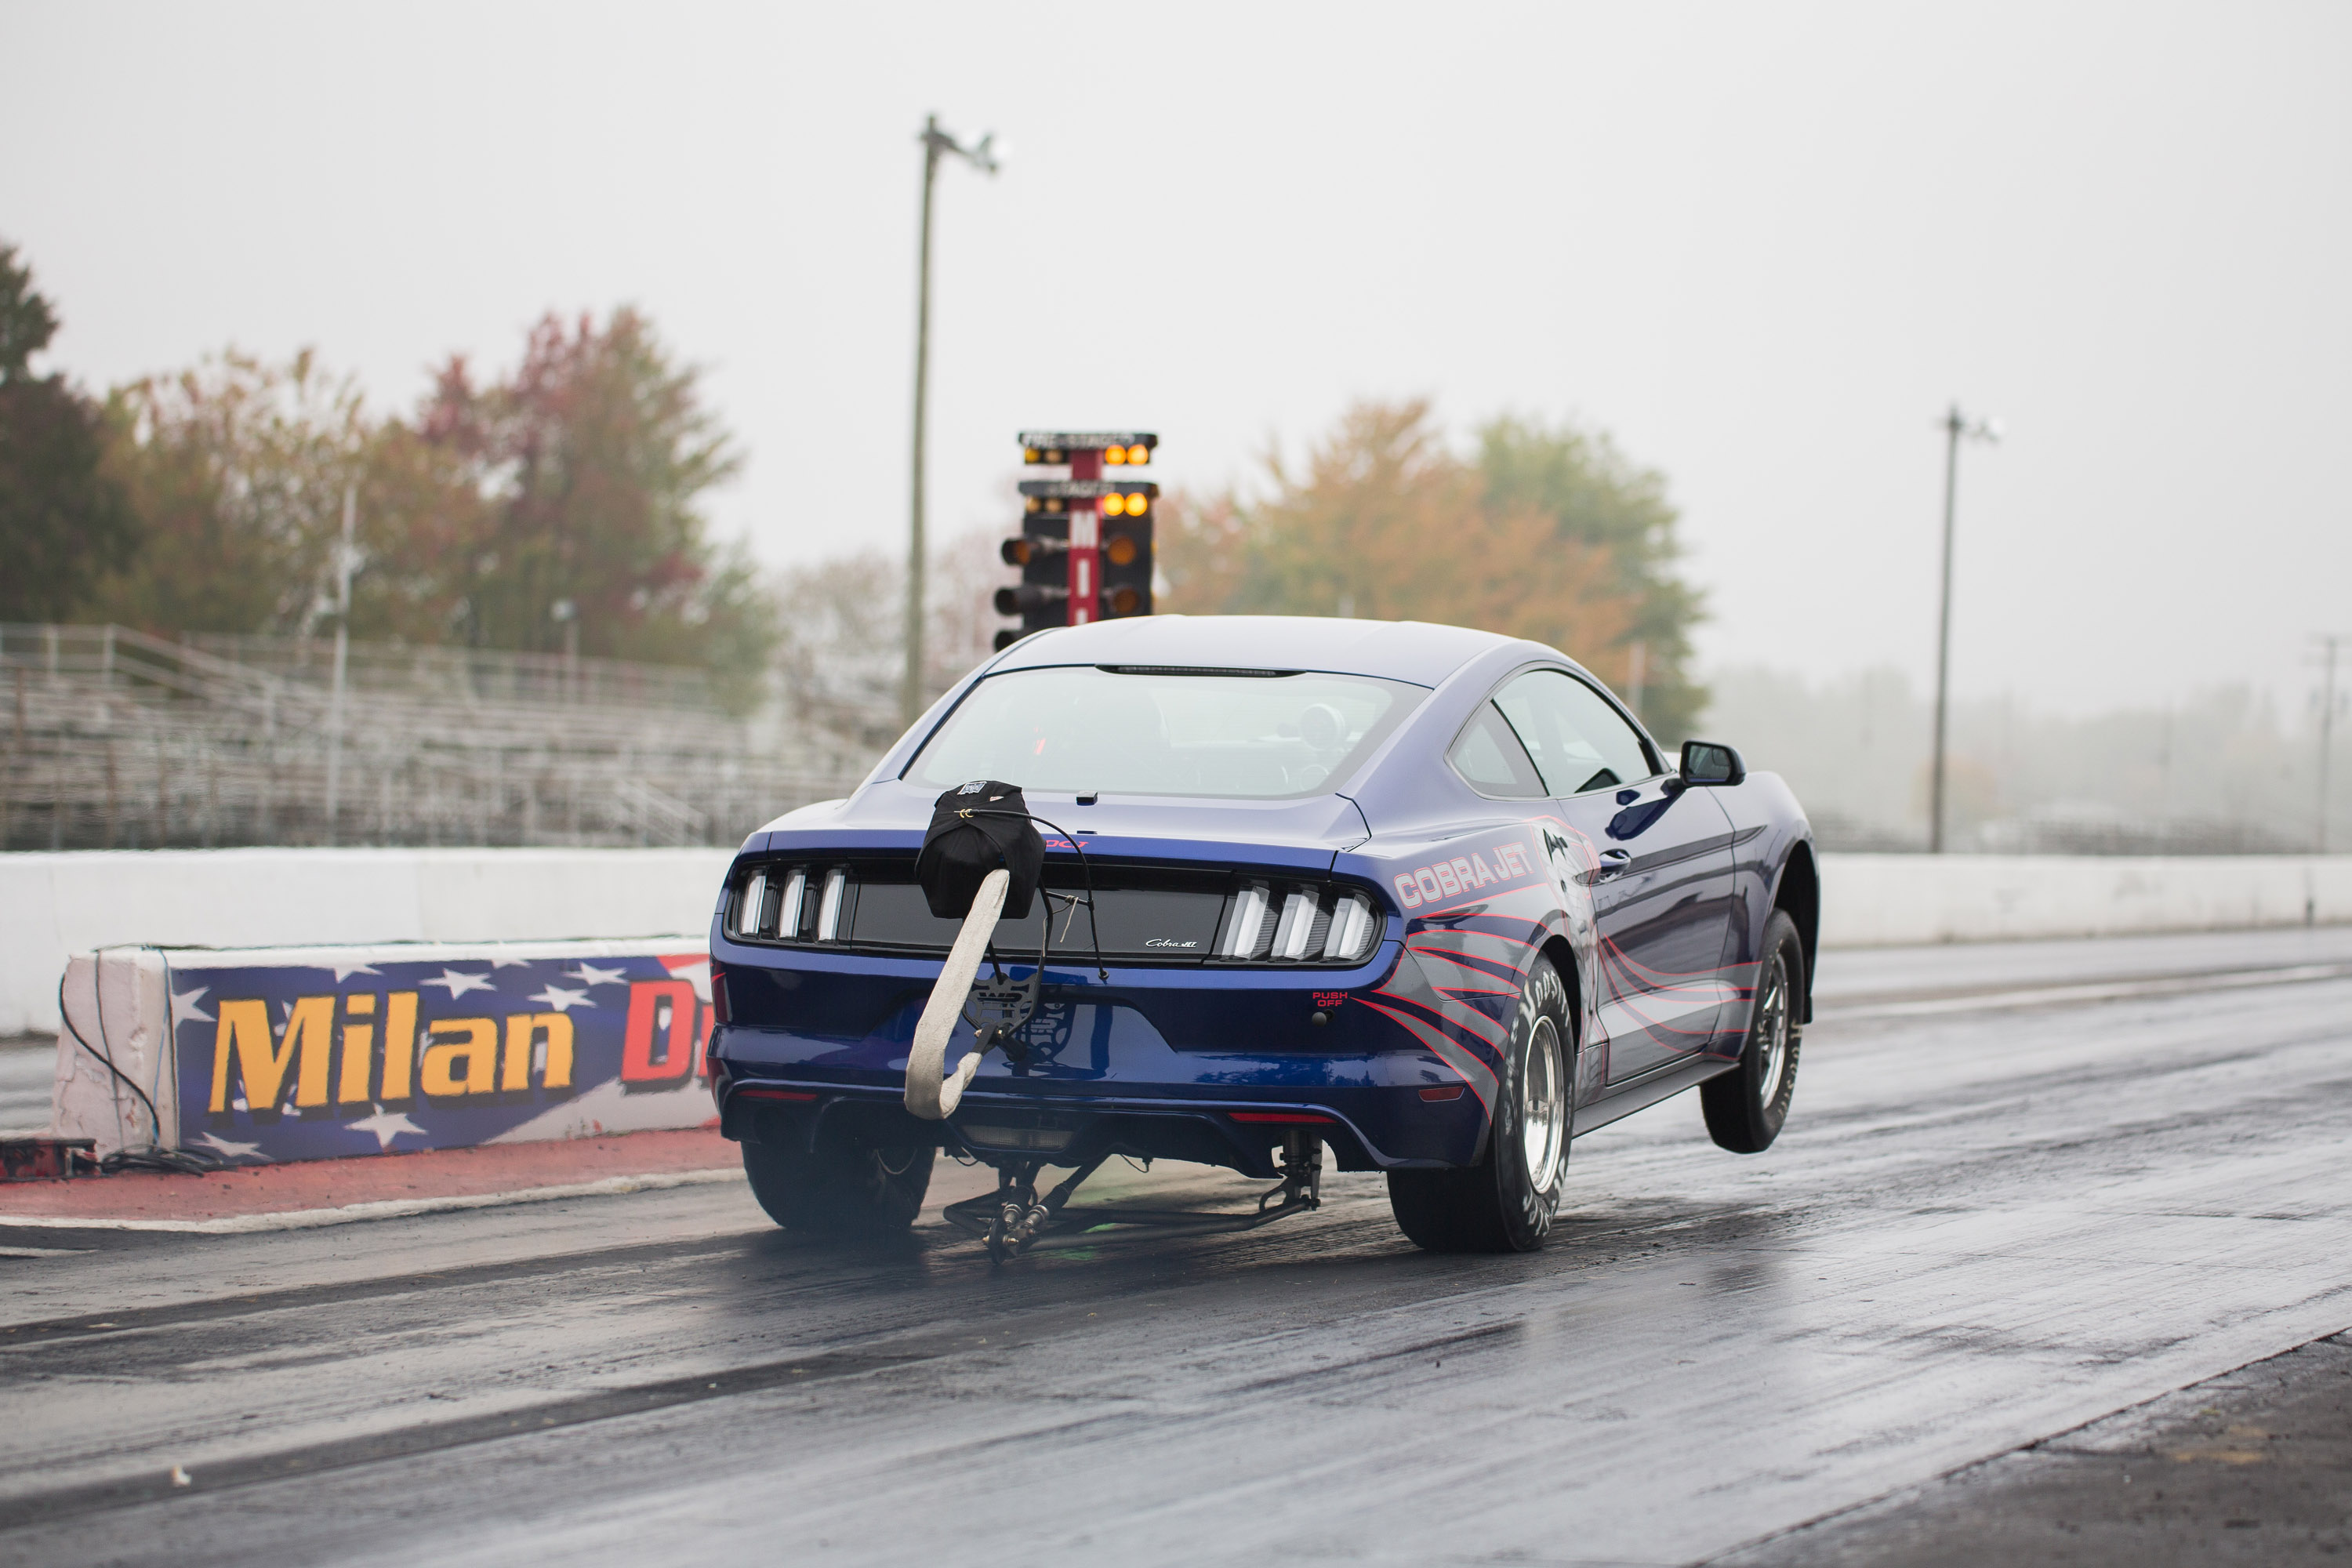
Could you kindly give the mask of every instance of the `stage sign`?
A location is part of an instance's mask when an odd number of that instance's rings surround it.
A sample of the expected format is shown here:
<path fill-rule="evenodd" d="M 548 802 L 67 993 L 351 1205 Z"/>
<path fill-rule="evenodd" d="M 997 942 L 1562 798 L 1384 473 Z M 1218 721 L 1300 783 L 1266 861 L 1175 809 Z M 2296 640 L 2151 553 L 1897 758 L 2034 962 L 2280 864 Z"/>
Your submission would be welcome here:
<path fill-rule="evenodd" d="M 313 1159 L 716 1124 L 702 1058 L 713 1021 L 706 944 L 699 937 L 649 941 L 168 952 L 166 959 L 179 1146 L 243 1163 Z"/>

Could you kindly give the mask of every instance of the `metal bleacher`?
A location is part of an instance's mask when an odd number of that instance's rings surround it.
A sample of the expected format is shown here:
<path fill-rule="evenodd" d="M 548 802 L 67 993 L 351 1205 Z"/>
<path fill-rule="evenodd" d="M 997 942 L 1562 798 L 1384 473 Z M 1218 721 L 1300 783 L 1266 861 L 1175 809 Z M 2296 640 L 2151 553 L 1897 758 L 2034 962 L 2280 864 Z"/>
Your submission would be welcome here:
<path fill-rule="evenodd" d="M 349 646 L 338 746 L 331 639 L 198 635 L 169 641 L 122 626 L 0 625 L 0 849 L 301 845 L 730 845 L 777 812 L 852 789 L 876 755 L 869 742 L 792 713 L 781 700 L 748 719 L 725 713 L 698 669 L 467 648 L 353 642 Z"/>

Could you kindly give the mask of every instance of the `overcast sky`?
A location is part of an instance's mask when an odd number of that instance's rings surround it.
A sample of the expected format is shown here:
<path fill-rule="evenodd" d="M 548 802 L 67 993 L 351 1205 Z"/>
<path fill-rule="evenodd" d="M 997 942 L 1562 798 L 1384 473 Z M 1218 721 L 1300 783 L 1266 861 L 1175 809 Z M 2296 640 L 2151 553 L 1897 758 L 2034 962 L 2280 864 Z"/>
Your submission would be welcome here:
<path fill-rule="evenodd" d="M 312 344 L 386 406 L 406 406 L 443 353 L 505 365 L 539 312 L 641 305 L 708 384 L 750 463 L 713 515 L 775 563 L 904 538 L 920 121 L 1010 140 L 1001 176 L 943 169 L 938 218 L 931 475 L 935 529 L 1003 523 L 1016 429 L 1043 423 L 1157 428 L 1163 484 L 1248 483 L 1257 452 L 1320 434 L 1351 399 L 1430 395 L 1457 431 L 1502 410 L 1598 426 L 1668 477 L 1714 615 L 1699 639 L 1709 661 L 1762 660 L 1819 675 L 1884 662 L 1931 679 L 1944 405 L 2001 416 L 2007 440 L 1963 458 L 1955 685 L 2075 710 L 2164 700 L 2222 679 L 2258 681 L 2300 711 L 2308 633 L 2352 629 L 2352 9 L 2342 5 L 57 5 L 0 0 L 0 234 L 23 245 L 66 322 L 52 362 L 97 387 L 234 344 L 274 356 Z"/>

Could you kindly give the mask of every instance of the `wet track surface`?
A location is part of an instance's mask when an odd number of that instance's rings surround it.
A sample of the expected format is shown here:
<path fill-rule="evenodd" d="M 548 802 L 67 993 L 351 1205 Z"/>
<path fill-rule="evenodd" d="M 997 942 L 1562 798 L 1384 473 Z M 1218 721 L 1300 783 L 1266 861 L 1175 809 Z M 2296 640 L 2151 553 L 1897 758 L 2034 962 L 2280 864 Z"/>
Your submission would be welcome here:
<path fill-rule="evenodd" d="M 1418 1254 L 1394 1230 L 1378 1177 L 1336 1177 L 1324 1211 L 1251 1234 L 1037 1256 L 998 1269 L 929 1216 L 907 1245 L 844 1255 L 782 1236 L 735 1184 L 286 1233 L 209 1237 L 48 1231 L 0 1234 L 34 1256 L 0 1257 L 0 1549 L 11 1561 L 203 1563 L 639 1561 L 785 1554 L 843 1561 L 1183 1563 L 1282 1554 L 1398 1562 L 1683 1563 L 1773 1549 L 1769 1537 L 2352 1326 L 2352 931 L 1832 956 L 1788 1131 L 1761 1157 L 1716 1151 L 1687 1096 L 1579 1141 L 1553 1245 L 1532 1257 L 1451 1258 Z M 1236 1178 L 1168 1167 L 1103 1187 L 1200 1199 L 1248 1191 Z M 972 1191 L 968 1173 L 943 1164 L 934 1199 Z"/>
<path fill-rule="evenodd" d="M 1847 1565 L 1899 1563 L 1907 1568 L 1971 1568 L 1980 1563 L 2276 1564 L 2339 1562 L 2352 1555 L 2352 1333 L 2316 1342 L 1737 1552 L 1725 1568 L 1843 1568 Z"/>

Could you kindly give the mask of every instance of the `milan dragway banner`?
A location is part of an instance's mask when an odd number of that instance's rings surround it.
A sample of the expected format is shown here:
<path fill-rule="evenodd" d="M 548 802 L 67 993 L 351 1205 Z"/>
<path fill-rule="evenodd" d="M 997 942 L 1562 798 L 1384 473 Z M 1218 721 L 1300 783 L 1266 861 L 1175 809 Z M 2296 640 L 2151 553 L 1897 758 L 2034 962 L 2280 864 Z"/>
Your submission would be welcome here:
<path fill-rule="evenodd" d="M 249 1164 L 707 1125 L 716 1121 L 702 1058 L 713 1021 L 707 943 L 700 935 L 637 940 L 492 944 L 426 944 L 239 950 L 105 950 L 68 964 L 54 1119 L 116 1146 L 155 1141 Z M 155 1103 L 152 1115 L 94 1057 L 102 1048 Z"/>

